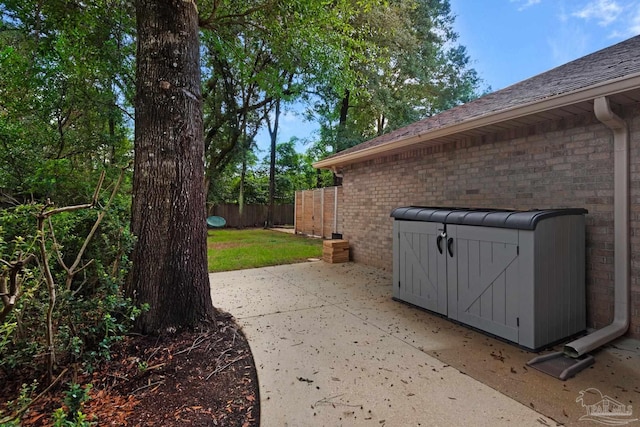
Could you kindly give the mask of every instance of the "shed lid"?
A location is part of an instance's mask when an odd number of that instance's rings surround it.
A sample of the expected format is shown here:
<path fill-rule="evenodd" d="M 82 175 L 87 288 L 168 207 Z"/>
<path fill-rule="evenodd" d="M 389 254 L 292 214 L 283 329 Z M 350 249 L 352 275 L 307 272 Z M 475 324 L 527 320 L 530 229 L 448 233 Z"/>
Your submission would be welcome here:
<path fill-rule="evenodd" d="M 397 208 L 391 212 L 391 216 L 397 220 L 404 220 L 430 222 L 438 222 L 446 224 L 471 225 L 515 229 L 534 230 L 540 221 L 558 216 L 573 215 L 584 215 L 588 213 L 587 209 L 577 208 L 549 209 L 523 211 L 462 208 L 409 206 Z"/>

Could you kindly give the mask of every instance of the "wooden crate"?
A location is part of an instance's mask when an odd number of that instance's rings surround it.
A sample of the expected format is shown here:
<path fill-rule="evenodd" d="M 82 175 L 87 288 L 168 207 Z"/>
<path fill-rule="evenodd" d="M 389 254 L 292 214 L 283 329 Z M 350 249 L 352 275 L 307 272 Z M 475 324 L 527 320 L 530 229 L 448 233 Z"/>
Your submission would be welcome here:
<path fill-rule="evenodd" d="M 325 240 L 323 243 L 323 261 L 330 263 L 341 263 L 349 261 L 349 242 L 346 240 Z"/>

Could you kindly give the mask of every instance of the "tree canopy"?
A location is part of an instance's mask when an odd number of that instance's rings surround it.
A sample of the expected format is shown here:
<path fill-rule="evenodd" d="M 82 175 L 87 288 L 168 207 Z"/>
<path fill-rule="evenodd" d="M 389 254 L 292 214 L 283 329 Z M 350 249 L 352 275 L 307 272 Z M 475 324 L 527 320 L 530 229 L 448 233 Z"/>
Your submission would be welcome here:
<path fill-rule="evenodd" d="M 121 193 L 109 206 L 116 217 L 103 244 L 110 247 L 110 259 L 101 266 L 130 257 L 131 245 L 128 222 L 134 214 L 134 235 L 143 229 L 144 202 L 132 203 L 142 187 L 133 185 L 133 159 L 136 154 L 136 175 L 155 173 L 151 166 L 174 165 L 181 181 L 162 177 L 166 192 L 155 197 L 177 216 L 162 219 L 163 223 L 199 221 L 200 214 L 186 215 L 182 205 L 197 210 L 199 204 L 240 200 L 264 203 L 269 176 L 257 146 L 257 133 L 275 121 L 276 110 L 303 110 L 307 118 L 321 123 L 319 134 L 310 136 L 306 154 L 297 153 L 298 141 L 278 141 L 274 131 L 273 179 L 275 199 L 289 202 L 295 190 L 326 184 L 327 176 L 315 173 L 310 165 L 314 160 L 476 97 L 480 82 L 464 47 L 457 44 L 449 0 L 196 0 L 197 12 L 190 23 L 196 30 L 186 46 L 200 55 L 199 70 L 173 82 L 160 75 L 153 81 L 142 82 L 135 66 L 147 64 L 167 66 L 167 72 L 181 67 L 174 51 L 160 49 L 135 52 L 141 35 L 135 13 L 144 5 L 156 7 L 150 2 L 123 0 L 1 0 L 0 9 L 0 205 L 5 210 L 27 202 L 39 203 L 44 211 L 51 208 L 50 199 L 59 205 L 84 203 L 94 198 L 94 188 L 104 170 L 107 183 L 121 182 Z M 172 137 L 190 130 L 189 143 L 171 145 L 163 135 L 154 135 L 156 142 L 134 146 L 134 126 L 154 112 L 134 108 L 136 94 L 139 108 L 143 84 L 164 90 L 158 102 L 145 103 L 145 109 L 164 108 L 171 123 L 184 123 L 165 130 Z M 198 188 L 202 179 L 204 196 L 181 199 L 182 189 Z M 4 228 L 0 241 L 12 242 L 21 227 Z M 138 140 L 161 128 L 162 122 L 135 135 Z M 166 263 L 182 269 L 184 259 Z M 179 122 L 186 112 L 198 117 Z M 3 245 L 6 254 L 20 245 Z M 79 228 L 68 226 L 66 233 L 80 233 Z M 201 104 L 183 108 L 187 99 Z M 117 271 L 118 287 L 126 271 Z M 133 257 L 142 264 L 144 250 Z M 119 235 L 126 241 L 109 246 Z M 103 274 L 96 261 L 93 274 Z M 198 269 L 201 282 L 206 272 Z M 192 253 L 184 246 L 182 254 Z"/>
<path fill-rule="evenodd" d="M 457 35 L 453 30 L 454 19 L 448 0 L 398 0 L 384 3 L 378 7 L 360 12 L 353 17 L 354 25 L 365 42 L 376 47 L 376 54 L 363 58 L 351 58 L 348 65 L 357 80 L 355 85 L 340 91 L 329 85 L 321 86 L 315 103 L 310 109 L 310 114 L 318 119 L 322 127 L 320 138 L 316 142 L 319 153 L 337 152 L 363 141 L 393 130 L 477 97 L 481 81 L 474 69 L 470 67 L 470 61 L 464 46 L 456 44 Z"/>
<path fill-rule="evenodd" d="M 311 138 L 315 145 L 309 149 L 316 159 L 476 97 L 480 81 L 463 46 L 457 44 L 449 0 L 338 0 L 328 3 L 323 0 L 200 0 L 198 6 L 202 55 L 205 151 L 208 201 L 217 199 L 224 170 L 239 170 L 247 152 L 255 152 L 257 131 L 264 129 L 274 100 L 280 99 L 284 109 L 306 110 L 307 117 L 320 123 L 322 130 Z M 24 200 L 63 194 L 68 198 L 91 192 L 91 186 L 83 185 L 85 174 L 97 174 L 101 166 L 126 165 L 132 158 L 133 98 L 136 30 L 133 4 L 126 0 L 50 0 L 0 1 L 0 29 L 0 145 L 0 189 Z"/>
<path fill-rule="evenodd" d="M 131 10 L 129 2 L 122 0 L 105 0 L 86 2 L 20 0 L 0 2 L 2 17 L 0 24 L 0 137 L 0 186 L 17 198 L 41 200 L 55 196 L 60 203 L 83 199 L 92 192 L 92 184 L 103 167 L 126 165 L 131 156 L 130 119 L 127 107 L 132 88 L 133 42 Z"/>

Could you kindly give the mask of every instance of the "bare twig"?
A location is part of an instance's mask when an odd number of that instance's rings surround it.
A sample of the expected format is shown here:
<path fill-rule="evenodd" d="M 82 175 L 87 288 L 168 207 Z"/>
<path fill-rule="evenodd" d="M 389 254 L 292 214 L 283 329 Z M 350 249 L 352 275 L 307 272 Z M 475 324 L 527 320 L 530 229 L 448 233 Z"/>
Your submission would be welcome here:
<path fill-rule="evenodd" d="M 194 349 L 196 349 L 200 347 L 200 344 L 195 341 L 193 342 L 191 346 L 182 350 L 175 352 L 173 356 L 178 355 L 185 353 L 189 353 Z"/>
<path fill-rule="evenodd" d="M 90 203 L 86 203 L 88 204 L 77 205 L 58 208 L 47 211 L 43 210 L 40 215 L 45 219 L 51 216 L 61 213 L 65 212 L 69 212 L 84 209 L 88 209 L 94 206 Z M 48 201 L 45 205 L 45 209 L 46 208 L 53 206 L 52 202 Z"/>
<path fill-rule="evenodd" d="M 21 286 L 21 281 L 20 276 L 25 266 L 31 263 L 37 262 L 37 257 L 33 254 L 28 254 L 24 259 L 22 253 L 17 260 L 12 262 L 2 261 L 8 268 L 7 272 L 0 275 L 0 300 L 2 301 L 3 307 L 0 311 L 0 324 L 7 317 L 14 307 L 20 294 Z"/>
<path fill-rule="evenodd" d="M 108 374 L 105 374 L 109 377 L 111 377 L 117 379 L 125 380 L 125 381 L 129 380 L 129 378 L 125 376 L 117 374 L 106 373 Z"/>
<path fill-rule="evenodd" d="M 211 376 L 223 371 L 224 370 L 235 363 L 242 360 L 246 358 L 246 355 L 242 355 L 232 360 L 228 363 L 223 366 L 219 367 L 218 367 L 213 371 L 206 377 L 206 380 L 209 380 Z"/>
<path fill-rule="evenodd" d="M 48 379 L 51 383 L 53 376 L 53 367 L 55 363 L 55 359 L 53 317 L 53 311 L 56 300 L 56 293 L 55 284 L 49 264 L 46 248 L 46 240 L 44 226 L 46 217 L 42 214 L 38 216 L 38 239 L 43 271 L 47 285 L 49 294 L 49 304 L 46 316 L 46 328 L 47 350 L 46 358 L 48 373 Z M 45 204 L 43 211 L 47 208 Z"/>
<path fill-rule="evenodd" d="M 90 262 L 78 269 L 80 262 L 89 243 L 93 237 L 101 221 L 106 214 L 106 210 L 114 198 L 124 175 L 125 170 L 122 169 L 118 180 L 105 207 L 99 214 L 89 234 L 86 238 L 73 264 L 68 268 L 63 260 L 55 236 L 51 217 L 56 214 L 90 208 L 97 205 L 100 191 L 104 182 L 105 174 L 104 170 L 101 174 L 90 203 L 63 207 L 49 210 L 54 204 L 48 199 L 37 217 L 38 229 L 38 240 L 43 272 L 49 293 L 49 305 L 46 316 L 46 325 L 47 353 L 46 358 L 50 382 L 53 376 L 53 368 L 56 362 L 54 343 L 53 311 L 56 303 L 56 293 L 55 282 L 52 275 L 46 248 L 45 220 L 49 223 L 49 228 L 51 232 L 58 261 L 67 273 L 66 280 L 66 289 L 70 290 L 72 280 L 77 273 L 88 266 Z"/>
<path fill-rule="evenodd" d="M 17 412 L 4 418 L 0 419 L 0 425 L 4 425 L 4 424 L 16 419 L 37 401 L 43 396 L 49 392 L 53 387 L 63 376 L 67 372 L 69 368 L 65 368 L 56 378 L 55 380 L 51 382 L 49 386 L 33 399 L 26 405 L 18 410 Z"/>
<path fill-rule="evenodd" d="M 202 343 L 209 335 L 208 333 L 206 334 L 202 334 L 197 337 L 196 338 L 190 347 L 179 351 L 175 353 L 173 355 L 177 355 L 185 353 L 185 352 L 189 354 L 193 349 L 199 348 Z"/>
<path fill-rule="evenodd" d="M 80 284 L 71 294 L 72 297 L 75 297 L 77 293 L 81 292 L 80 291 L 83 287 L 88 281 L 87 277 L 86 276 L 86 270 L 84 273 L 84 280 Z M 82 271 L 87 267 L 90 265 L 93 260 L 91 260 L 86 264 L 84 265 L 80 271 Z"/>
<path fill-rule="evenodd" d="M 334 402 L 331 400 L 344 396 L 344 392 L 343 394 L 340 394 L 324 398 L 315 402 L 313 406 L 322 405 L 342 406 L 347 407 L 362 407 L 362 405 L 356 404 L 348 404 L 340 402 Z"/>
<path fill-rule="evenodd" d="M 84 241 L 82 246 L 78 252 L 72 265 L 68 267 L 64 262 L 61 254 L 59 250 L 59 245 L 56 240 L 53 225 L 50 218 L 53 214 L 62 212 L 65 208 L 60 208 L 56 210 L 47 211 L 49 222 L 49 227 L 51 231 L 55 249 L 59 264 L 62 266 L 66 273 L 65 288 L 70 291 L 73 279 L 78 272 L 90 265 L 93 260 L 91 260 L 82 267 L 78 269 L 78 267 L 90 242 L 95 234 L 109 207 L 116 195 L 124 176 L 125 169 L 122 169 L 118 179 L 112 190 L 110 197 L 98 216 L 92 228 Z M 94 207 L 98 205 L 98 201 L 99 193 L 105 180 L 105 172 L 103 171 L 100 176 L 99 181 L 95 188 L 91 204 L 78 205 L 72 208 L 78 208 L 77 209 Z"/>
<path fill-rule="evenodd" d="M 55 252 L 59 264 L 64 268 L 68 275 L 69 271 L 66 265 L 63 260 L 62 254 L 60 250 L 61 246 L 58 242 L 55 233 L 51 218 L 50 216 L 48 219 L 49 227 L 51 234 L 53 242 L 53 248 Z"/>
<path fill-rule="evenodd" d="M 98 200 L 100 191 L 104 182 L 105 176 L 105 171 L 103 170 L 100 175 L 98 183 L 96 186 L 92 199 L 92 205 L 95 206 L 98 204 Z M 117 189 L 117 184 L 116 187 Z"/>
<path fill-rule="evenodd" d="M 4 192 L 0 192 L 0 198 L 4 199 L 4 201 L 10 203 L 15 206 L 19 205 L 20 203 L 19 201 L 12 196 Z"/>
<path fill-rule="evenodd" d="M 215 364 L 219 365 L 223 356 L 227 353 L 231 351 L 233 351 L 234 348 L 232 347 L 222 352 L 217 358 L 217 363 Z"/>
<path fill-rule="evenodd" d="M 163 380 L 155 382 L 151 382 L 146 385 L 140 387 L 134 390 L 131 394 L 135 394 L 137 392 L 153 386 L 160 385 L 164 384 L 166 382 Z"/>
<path fill-rule="evenodd" d="M 147 363 L 151 360 L 156 353 L 160 350 L 160 347 L 156 347 L 152 353 L 147 357 L 146 362 Z M 159 337 L 157 341 L 156 339 L 156 344 L 158 343 Z"/>

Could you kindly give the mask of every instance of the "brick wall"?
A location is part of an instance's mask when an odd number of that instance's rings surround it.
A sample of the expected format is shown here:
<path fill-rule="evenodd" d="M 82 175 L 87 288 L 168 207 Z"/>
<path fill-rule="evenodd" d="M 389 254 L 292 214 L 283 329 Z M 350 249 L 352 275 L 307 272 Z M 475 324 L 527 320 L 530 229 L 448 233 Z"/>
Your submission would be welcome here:
<path fill-rule="evenodd" d="M 343 235 L 350 241 L 353 260 L 392 270 L 392 218 L 388 215 L 395 207 L 412 205 L 518 209 L 580 207 L 587 208 L 587 264 L 588 326 L 598 328 L 609 324 L 613 317 L 613 144 L 611 132 L 590 115 L 573 119 L 551 122 L 498 134 L 464 140 L 352 165 L 344 170 L 343 189 Z M 640 338 L 640 135 L 640 108 L 635 107 L 620 113 L 630 123 L 631 139 L 631 205 L 630 210 L 632 314 L 631 335 Z"/>

